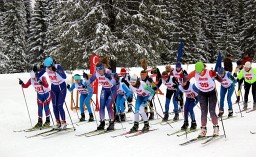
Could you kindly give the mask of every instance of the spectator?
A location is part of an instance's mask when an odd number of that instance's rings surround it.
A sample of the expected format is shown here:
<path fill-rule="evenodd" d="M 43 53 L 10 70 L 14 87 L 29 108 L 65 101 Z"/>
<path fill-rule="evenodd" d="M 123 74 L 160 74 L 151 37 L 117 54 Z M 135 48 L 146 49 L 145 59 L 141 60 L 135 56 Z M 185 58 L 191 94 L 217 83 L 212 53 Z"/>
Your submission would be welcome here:
<path fill-rule="evenodd" d="M 242 63 L 243 67 L 248 60 L 251 64 L 252 62 L 252 61 L 251 57 L 250 57 L 248 52 L 246 52 L 242 55 L 244 55 L 244 57 L 242 61 Z"/>
<path fill-rule="evenodd" d="M 231 74 L 233 70 L 233 67 L 231 57 L 233 57 L 229 54 L 227 54 L 223 61 L 224 63 L 224 69 L 225 71 L 229 71 Z"/>

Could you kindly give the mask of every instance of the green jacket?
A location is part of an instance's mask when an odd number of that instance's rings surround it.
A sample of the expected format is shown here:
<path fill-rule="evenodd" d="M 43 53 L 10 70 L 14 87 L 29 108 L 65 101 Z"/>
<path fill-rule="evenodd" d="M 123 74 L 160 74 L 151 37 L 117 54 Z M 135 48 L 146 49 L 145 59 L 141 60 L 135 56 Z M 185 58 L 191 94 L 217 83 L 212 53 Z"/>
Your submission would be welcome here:
<path fill-rule="evenodd" d="M 245 82 L 249 83 L 250 84 L 254 84 L 252 83 L 256 82 L 256 68 L 251 68 L 249 72 L 245 72 L 245 70 L 244 69 L 240 70 L 240 71 L 237 77 L 239 80 L 243 78 L 244 78 Z"/>

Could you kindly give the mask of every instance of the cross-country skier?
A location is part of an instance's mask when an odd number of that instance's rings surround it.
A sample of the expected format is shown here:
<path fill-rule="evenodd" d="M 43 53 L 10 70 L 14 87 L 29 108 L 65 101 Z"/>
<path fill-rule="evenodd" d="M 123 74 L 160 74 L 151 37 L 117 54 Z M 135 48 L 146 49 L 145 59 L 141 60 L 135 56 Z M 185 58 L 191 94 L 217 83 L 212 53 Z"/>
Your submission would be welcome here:
<path fill-rule="evenodd" d="M 103 63 L 101 61 L 96 64 L 96 72 L 94 73 L 90 79 L 90 85 L 94 80 L 98 79 L 100 85 L 101 83 L 102 87 L 102 88 L 100 96 L 100 124 L 97 128 L 97 130 L 104 130 L 105 124 L 105 107 L 107 108 L 109 117 L 110 119 L 109 125 L 107 129 L 108 130 L 114 130 L 114 112 L 112 108 L 112 106 L 116 98 L 116 93 L 117 89 L 116 86 L 116 82 L 112 75 L 112 74 L 111 70 L 105 68 Z"/>
<path fill-rule="evenodd" d="M 192 79 L 190 78 L 195 77 L 196 83 L 196 85 L 199 90 L 198 96 L 200 105 L 201 107 L 201 131 L 199 135 L 199 137 L 201 137 L 206 136 L 207 132 L 207 127 L 206 129 L 207 123 L 207 118 L 208 110 L 209 110 L 213 125 L 213 136 L 217 136 L 219 135 L 219 131 L 218 118 L 215 111 L 217 102 L 217 95 L 216 90 L 215 83 L 213 79 L 217 76 L 215 71 L 206 69 L 204 63 L 198 61 L 195 65 L 195 70 L 190 73 L 187 77 L 187 79 Z"/>
<path fill-rule="evenodd" d="M 179 120 L 178 104 L 176 99 L 175 97 L 179 96 L 174 94 L 178 94 L 176 91 L 178 87 L 179 83 L 178 82 L 174 76 L 170 75 L 169 74 L 168 72 L 164 71 L 163 73 L 162 71 L 162 76 L 159 82 L 158 83 L 157 88 L 160 88 L 161 84 L 163 84 L 167 87 L 166 94 L 165 108 L 164 117 L 162 121 L 168 121 L 169 115 L 169 105 L 172 97 L 173 97 L 172 102 L 173 100 L 174 109 L 175 110 L 173 110 L 175 114 L 173 120 L 175 121 Z"/>
<path fill-rule="evenodd" d="M 191 120 L 192 121 L 191 124 L 190 130 L 195 130 L 197 128 L 196 119 L 195 121 L 195 116 L 193 108 L 195 107 L 199 100 L 198 99 L 198 93 L 199 91 L 195 84 L 190 82 L 190 81 L 185 78 L 180 78 L 180 80 L 181 84 L 178 86 L 178 90 L 185 93 L 186 99 L 184 107 L 184 123 L 182 127 L 181 126 L 181 130 L 185 130 L 187 129 L 189 125 L 188 120 L 188 114 L 190 114 Z"/>
<path fill-rule="evenodd" d="M 80 108 L 81 116 L 80 121 L 85 121 L 84 104 L 85 104 L 89 113 L 89 120 L 87 121 L 91 122 L 95 120 L 94 119 L 92 111 L 90 104 L 90 101 L 93 94 L 93 90 L 91 86 L 86 81 L 82 80 L 80 75 L 79 74 L 75 74 L 74 77 L 75 83 L 74 83 L 70 86 L 68 83 L 67 87 L 70 92 L 75 88 L 77 89 L 80 94 Z M 88 76 L 85 72 L 83 75 L 83 76 L 85 80 L 88 80 Z"/>
<path fill-rule="evenodd" d="M 119 77 L 120 76 L 116 75 L 114 77 L 116 81 L 117 90 L 116 107 L 116 113 L 119 118 L 120 115 L 120 120 L 123 121 L 125 121 L 126 120 L 124 104 L 126 100 L 129 102 L 133 101 L 132 100 L 132 94 L 130 90 L 125 83 L 121 82 Z"/>
<path fill-rule="evenodd" d="M 241 78 L 238 82 L 237 98 L 235 103 L 238 103 L 240 100 L 241 90 L 242 84 L 244 80 L 244 78 Z M 234 77 L 237 77 L 237 73 L 238 73 L 243 69 L 243 65 L 241 60 L 239 60 L 235 63 L 237 63 L 237 66 L 233 74 Z"/>
<path fill-rule="evenodd" d="M 244 87 L 245 91 L 244 96 L 244 110 L 247 110 L 248 104 L 248 97 L 250 88 L 252 87 L 252 94 L 254 103 L 253 104 L 253 109 L 256 109 L 256 68 L 252 68 L 251 66 L 251 62 L 247 61 L 244 66 L 244 69 L 240 71 L 237 77 L 239 80 L 243 78 L 244 78 Z"/>
<path fill-rule="evenodd" d="M 227 92 L 228 111 L 228 117 L 232 117 L 233 115 L 232 102 L 231 98 L 234 92 L 235 88 L 235 83 L 237 82 L 236 80 L 229 71 L 225 71 L 225 69 L 221 67 L 218 71 L 218 75 L 220 78 L 221 85 L 220 90 L 220 107 L 218 116 L 221 117 L 224 113 L 224 99 Z"/>
<path fill-rule="evenodd" d="M 40 77 L 37 81 L 34 71 L 30 72 L 30 78 L 25 85 L 22 80 L 19 80 L 19 84 L 22 85 L 22 88 L 28 88 L 31 84 L 35 89 L 35 90 L 37 93 L 38 114 L 38 123 L 33 127 L 36 128 L 49 127 L 50 125 L 50 111 L 49 106 L 51 99 L 50 89 L 47 81 L 45 77 L 44 76 Z M 46 117 L 46 120 L 44 124 L 43 123 L 42 116 L 43 118 L 43 109 L 44 109 Z"/>
<path fill-rule="evenodd" d="M 64 71 L 61 66 L 62 65 L 57 64 L 56 65 L 51 57 L 47 57 L 44 61 L 44 68 L 38 73 L 36 73 L 36 75 L 37 79 L 41 77 L 45 72 L 48 74 L 51 84 L 51 90 L 53 109 L 56 120 L 56 124 L 55 128 L 66 129 L 67 123 L 66 125 L 65 112 L 63 108 L 63 105 L 65 101 L 66 93 L 67 89 L 65 79 L 66 79 L 66 75 Z M 33 69 L 34 72 L 37 72 L 37 69 Z M 60 120 L 60 116 L 62 120 L 61 122 Z"/>
<path fill-rule="evenodd" d="M 122 78 L 121 77 L 121 82 L 125 83 L 128 88 L 130 84 L 129 85 L 130 80 L 130 76 L 128 72 L 127 72 L 125 68 L 121 68 L 120 73 L 120 74 Z M 127 101 L 128 107 L 128 111 L 126 112 L 132 112 L 132 101 L 128 102 L 130 101 Z M 131 100 L 133 99 L 133 93 L 132 95 L 132 99 Z"/>
<path fill-rule="evenodd" d="M 181 78 L 187 75 L 187 74 L 186 70 L 183 70 L 181 63 L 176 63 L 176 65 L 172 72 L 174 77 L 178 80 L 178 81 L 180 84 L 179 79 L 180 78 Z M 179 97 L 179 104 L 182 111 L 184 103 L 183 97 L 183 93 L 181 92 L 178 93 Z"/>
<path fill-rule="evenodd" d="M 140 81 L 135 73 L 131 77 L 130 82 L 132 86 L 131 87 L 132 91 L 137 94 L 137 97 L 135 105 L 134 124 L 134 125 L 130 130 L 131 132 L 135 132 L 138 131 L 139 125 L 139 115 L 140 113 L 144 122 L 144 126 L 142 129 L 143 132 L 145 132 L 149 130 L 149 125 L 148 118 L 145 112 L 145 107 L 149 102 L 154 94 L 155 93 L 153 89 L 147 85 L 144 81 Z"/>

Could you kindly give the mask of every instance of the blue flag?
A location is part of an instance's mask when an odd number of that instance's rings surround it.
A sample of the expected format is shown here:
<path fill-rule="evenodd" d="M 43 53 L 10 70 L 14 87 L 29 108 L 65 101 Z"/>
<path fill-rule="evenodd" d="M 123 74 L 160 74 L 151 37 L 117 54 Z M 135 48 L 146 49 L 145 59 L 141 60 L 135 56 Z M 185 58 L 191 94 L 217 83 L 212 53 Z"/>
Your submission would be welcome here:
<path fill-rule="evenodd" d="M 178 50 L 177 63 L 181 61 L 183 52 L 183 46 L 182 39 L 180 39 L 180 42 Z"/>
<path fill-rule="evenodd" d="M 215 67 L 214 71 L 217 72 L 219 71 L 217 70 L 221 67 L 222 57 L 220 51 L 218 55 L 218 56 Z"/>

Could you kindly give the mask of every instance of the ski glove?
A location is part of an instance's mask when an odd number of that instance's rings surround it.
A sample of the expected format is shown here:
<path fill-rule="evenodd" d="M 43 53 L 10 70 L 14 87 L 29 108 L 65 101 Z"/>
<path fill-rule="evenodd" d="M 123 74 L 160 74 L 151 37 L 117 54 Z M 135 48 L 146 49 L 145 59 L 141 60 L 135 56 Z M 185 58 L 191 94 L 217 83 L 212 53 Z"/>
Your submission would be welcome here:
<path fill-rule="evenodd" d="M 69 83 L 68 85 L 67 83 L 67 89 L 71 88 L 70 87 Z"/>
<path fill-rule="evenodd" d="M 127 99 L 128 102 L 132 102 L 132 98 L 133 99 L 131 95 L 129 95 Z"/>
<path fill-rule="evenodd" d="M 38 71 L 37 65 L 34 65 L 33 67 L 33 71 L 36 72 Z"/>
<path fill-rule="evenodd" d="M 237 73 L 233 73 L 233 77 L 237 77 Z"/>
<path fill-rule="evenodd" d="M 43 85 L 43 83 L 40 79 L 39 81 L 39 84 L 42 85 Z"/>
<path fill-rule="evenodd" d="M 86 86 L 84 85 L 81 86 L 85 89 L 86 89 Z"/>
<path fill-rule="evenodd" d="M 111 80 L 111 74 L 105 73 L 104 75 L 107 79 Z"/>
<path fill-rule="evenodd" d="M 24 84 L 22 80 L 19 79 L 19 83 L 20 85 Z"/>
<path fill-rule="evenodd" d="M 181 101 L 181 97 L 180 96 L 176 96 L 175 99 L 175 101 Z"/>
<path fill-rule="evenodd" d="M 159 88 L 156 86 L 151 88 L 154 90 L 155 91 Z"/>

